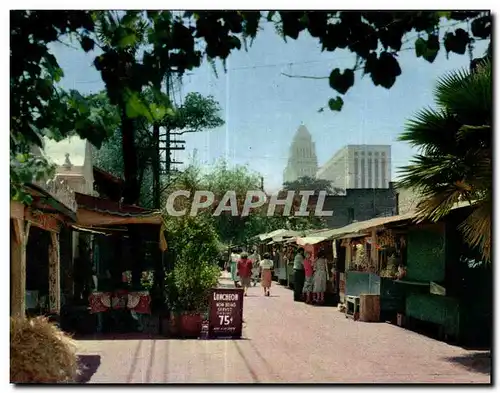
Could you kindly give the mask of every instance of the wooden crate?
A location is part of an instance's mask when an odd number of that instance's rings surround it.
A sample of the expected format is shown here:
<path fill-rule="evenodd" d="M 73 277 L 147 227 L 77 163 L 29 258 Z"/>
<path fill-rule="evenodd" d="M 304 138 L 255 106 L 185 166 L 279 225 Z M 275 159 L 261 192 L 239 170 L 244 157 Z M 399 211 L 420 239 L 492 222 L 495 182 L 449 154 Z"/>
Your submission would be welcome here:
<path fill-rule="evenodd" d="M 359 307 L 359 317 L 360 321 L 367 322 L 380 322 L 380 295 L 364 294 L 360 294 Z"/>

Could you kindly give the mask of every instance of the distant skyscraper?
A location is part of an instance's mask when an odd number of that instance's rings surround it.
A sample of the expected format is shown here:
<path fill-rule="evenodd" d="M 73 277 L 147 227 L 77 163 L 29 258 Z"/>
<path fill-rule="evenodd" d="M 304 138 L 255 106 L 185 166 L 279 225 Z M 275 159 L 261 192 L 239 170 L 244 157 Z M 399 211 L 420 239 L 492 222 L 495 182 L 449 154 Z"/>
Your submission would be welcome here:
<path fill-rule="evenodd" d="M 315 145 L 309 132 L 305 126 L 301 125 L 294 136 L 289 151 L 288 162 L 283 174 L 283 182 L 292 182 L 304 176 L 315 178 L 318 167 L 318 163 L 315 149 Z"/>
<path fill-rule="evenodd" d="M 343 189 L 376 188 L 388 188 L 391 180 L 391 145 L 347 145 L 336 153 L 332 158 L 319 169 L 316 175 L 317 179 L 323 179 L 331 181 L 333 186 Z"/>

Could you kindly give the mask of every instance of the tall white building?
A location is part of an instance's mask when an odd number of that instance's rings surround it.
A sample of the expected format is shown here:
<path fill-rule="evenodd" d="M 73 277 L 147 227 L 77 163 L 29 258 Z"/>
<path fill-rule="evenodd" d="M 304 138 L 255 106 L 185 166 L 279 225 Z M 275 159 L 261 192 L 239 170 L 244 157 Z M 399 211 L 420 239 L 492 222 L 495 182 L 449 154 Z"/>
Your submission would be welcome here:
<path fill-rule="evenodd" d="M 323 179 L 331 181 L 333 186 L 341 189 L 378 188 L 389 188 L 389 183 L 391 180 L 391 145 L 347 145 L 341 149 L 317 171 L 316 178 Z"/>
<path fill-rule="evenodd" d="M 293 182 L 299 178 L 307 176 L 308 177 L 315 178 L 318 168 L 318 163 L 316 154 L 315 145 L 309 132 L 305 126 L 301 125 L 294 136 L 289 151 L 288 162 L 283 174 L 283 182 Z"/>

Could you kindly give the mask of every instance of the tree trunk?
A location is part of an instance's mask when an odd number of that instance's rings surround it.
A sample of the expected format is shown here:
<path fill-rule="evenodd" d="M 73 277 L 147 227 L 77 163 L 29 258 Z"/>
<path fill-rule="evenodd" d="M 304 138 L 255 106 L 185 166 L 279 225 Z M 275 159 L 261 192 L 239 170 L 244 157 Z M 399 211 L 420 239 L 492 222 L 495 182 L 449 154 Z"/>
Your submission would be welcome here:
<path fill-rule="evenodd" d="M 154 124 L 153 129 L 153 142 L 152 140 L 153 148 L 152 166 L 153 176 L 153 208 L 158 209 L 160 208 L 160 187 L 161 189 L 160 180 L 160 152 L 159 145 L 160 131 L 160 127 L 158 124 Z"/>
<path fill-rule="evenodd" d="M 135 143 L 135 124 L 133 120 L 127 117 L 125 109 L 125 102 L 121 107 L 122 141 L 122 147 L 124 166 L 125 189 L 124 190 L 124 203 L 132 205 L 137 204 L 140 196 L 140 186 L 138 183 L 138 174 L 137 151 Z M 140 281 L 142 270 L 142 259 L 139 254 L 140 246 L 140 237 L 135 225 L 128 225 L 129 238 L 132 261 L 132 284 L 135 288 Z"/>
<path fill-rule="evenodd" d="M 129 204 L 136 204 L 138 201 L 140 193 L 139 186 L 137 179 L 138 172 L 137 161 L 137 152 L 135 144 L 135 131 L 133 119 L 128 118 L 125 111 L 125 104 L 123 103 L 121 107 L 122 142 L 122 149 L 124 165 L 124 176 L 125 180 L 124 199 L 124 203 Z"/>

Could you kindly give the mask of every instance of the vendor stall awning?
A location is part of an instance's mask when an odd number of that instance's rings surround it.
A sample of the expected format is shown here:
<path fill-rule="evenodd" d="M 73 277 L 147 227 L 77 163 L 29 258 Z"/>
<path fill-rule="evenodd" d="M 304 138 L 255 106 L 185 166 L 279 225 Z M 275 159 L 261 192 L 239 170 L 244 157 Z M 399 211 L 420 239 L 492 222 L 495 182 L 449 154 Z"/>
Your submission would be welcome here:
<path fill-rule="evenodd" d="M 162 251 L 167 250 L 167 245 L 163 230 L 163 218 L 160 211 L 151 210 L 136 206 L 127 205 L 105 199 L 79 193 L 75 193 L 76 200 L 78 203 L 76 226 L 80 228 L 84 228 L 88 230 L 94 230 L 95 227 L 117 226 L 121 226 L 133 224 L 150 224 L 160 226 L 159 246 Z"/>
<path fill-rule="evenodd" d="M 339 239 L 345 239 L 360 238 L 365 237 L 370 235 L 366 233 L 360 233 L 362 234 L 357 233 L 353 233 L 351 234 L 346 234 L 336 238 Z"/>
<path fill-rule="evenodd" d="M 143 214 L 136 216 L 129 215 L 123 216 L 111 213 L 103 213 L 96 211 L 88 210 L 84 208 L 79 208 L 77 212 L 77 224 L 80 226 L 109 226 L 136 224 L 145 224 L 162 225 L 162 218 L 161 213 L 151 213 L 147 215 Z"/>
<path fill-rule="evenodd" d="M 363 231 L 367 231 L 373 228 L 380 227 L 386 224 L 418 219 L 415 211 L 414 211 L 403 214 L 393 216 L 379 217 L 364 221 L 353 223 L 343 227 L 314 233 L 315 236 L 322 237 L 327 239 L 346 238 L 345 235 L 358 234 Z M 469 206 L 471 205 L 467 202 L 462 202 L 455 205 L 451 210 L 453 210 Z"/>
<path fill-rule="evenodd" d="M 280 229 L 267 233 L 259 235 L 258 236 L 261 241 L 266 241 L 264 240 L 272 239 L 277 237 L 281 237 L 281 238 L 298 236 L 299 234 L 298 232 L 290 230 L 284 229 Z"/>
<path fill-rule="evenodd" d="M 312 245 L 320 243 L 326 240 L 328 240 L 328 237 L 320 236 L 309 236 L 307 237 L 298 237 L 297 240 L 297 244 L 302 245 Z"/>

